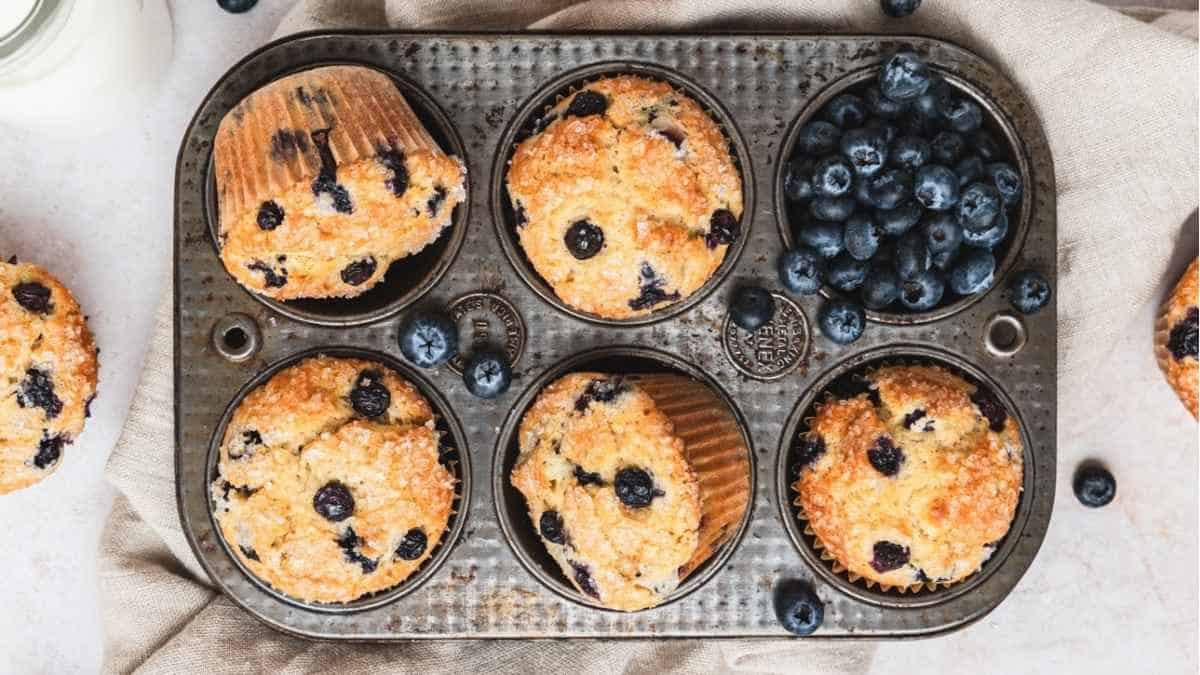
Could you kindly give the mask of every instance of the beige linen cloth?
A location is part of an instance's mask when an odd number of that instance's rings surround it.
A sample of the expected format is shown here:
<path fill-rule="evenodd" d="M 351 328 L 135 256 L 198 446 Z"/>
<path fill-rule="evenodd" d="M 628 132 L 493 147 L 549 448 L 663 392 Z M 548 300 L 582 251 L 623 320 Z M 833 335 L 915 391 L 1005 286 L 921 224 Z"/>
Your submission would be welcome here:
<path fill-rule="evenodd" d="M 280 34 L 316 27 L 361 27 L 505 29 L 685 30 L 760 29 L 838 33 L 907 32 L 949 39 L 974 50 L 1004 70 L 1034 103 L 1049 138 L 1056 169 L 1059 233 L 1060 413 L 1142 306 L 1158 302 L 1176 246 L 1195 248 L 1196 225 L 1187 219 L 1197 206 L 1197 76 L 1196 13 L 1118 12 L 1080 0 L 928 0 L 910 20 L 886 20 L 876 0 L 813 0 L 674 2 L 660 0 L 573 3 L 560 0 L 523 0 L 515 3 L 400 0 L 311 0 L 298 4 L 280 26 Z M 757 641 L 563 641 L 527 643 L 516 641 L 420 641 L 391 647 L 307 642 L 278 634 L 255 621 L 214 590 L 187 545 L 176 514 L 173 465 L 171 307 L 163 307 L 127 425 L 108 465 L 108 477 L 120 492 L 103 539 L 101 573 L 107 631 L 105 669 L 110 672 L 324 671 L 503 672 L 866 672 L 873 651 L 869 643 Z"/>

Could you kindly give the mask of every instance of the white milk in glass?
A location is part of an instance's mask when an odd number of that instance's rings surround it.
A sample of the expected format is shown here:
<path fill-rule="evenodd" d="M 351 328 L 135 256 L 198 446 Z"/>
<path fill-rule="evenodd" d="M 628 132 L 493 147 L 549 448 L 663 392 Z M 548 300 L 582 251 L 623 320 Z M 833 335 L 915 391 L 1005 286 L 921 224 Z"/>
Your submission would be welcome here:
<path fill-rule="evenodd" d="M 172 26 L 166 0 L 0 0 L 0 125 L 28 129 L 60 136 L 94 135 L 124 121 L 139 125 L 141 109 L 158 83 L 172 55 Z"/>

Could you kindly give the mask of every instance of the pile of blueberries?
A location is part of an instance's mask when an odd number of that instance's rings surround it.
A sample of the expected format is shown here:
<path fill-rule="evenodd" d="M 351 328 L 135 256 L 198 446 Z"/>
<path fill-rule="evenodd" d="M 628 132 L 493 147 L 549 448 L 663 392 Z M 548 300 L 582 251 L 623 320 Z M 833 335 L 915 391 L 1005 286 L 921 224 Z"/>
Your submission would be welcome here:
<path fill-rule="evenodd" d="M 926 312 L 957 298 L 983 292 L 993 284 L 997 249 L 1005 240 L 1023 192 L 1022 178 L 1009 160 L 1008 149 L 983 127 L 983 109 L 936 75 L 914 51 L 902 50 L 885 60 L 877 79 L 855 93 L 845 92 L 834 97 L 798 132 L 795 155 L 787 162 L 783 186 L 796 247 L 780 256 L 779 269 L 783 285 L 794 294 L 812 294 L 827 286 L 843 294 L 821 307 L 817 320 L 826 336 L 838 343 L 850 343 L 860 336 L 865 323 L 865 309 Z"/>

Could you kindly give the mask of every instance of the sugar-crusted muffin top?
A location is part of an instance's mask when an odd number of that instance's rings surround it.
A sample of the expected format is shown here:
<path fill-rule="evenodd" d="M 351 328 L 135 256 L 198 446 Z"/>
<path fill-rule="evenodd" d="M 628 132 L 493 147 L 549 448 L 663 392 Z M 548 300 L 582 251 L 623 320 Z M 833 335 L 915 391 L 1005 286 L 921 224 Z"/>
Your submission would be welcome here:
<path fill-rule="evenodd" d="M 382 280 L 390 264 L 430 245 L 450 223 L 454 208 L 465 199 L 465 167 L 460 159 L 446 155 L 422 125 L 394 83 L 384 74 L 364 67 L 332 66 L 309 70 L 276 80 L 246 97 L 222 120 L 213 146 L 219 207 L 221 257 L 230 274 L 253 292 L 279 299 L 357 296 Z"/>
<path fill-rule="evenodd" d="M 227 543 L 248 570 L 282 592 L 310 602 L 345 602 L 395 586 L 416 571 L 442 539 L 450 517 L 456 480 L 439 461 L 439 437 L 428 402 L 408 383 L 386 367 L 359 359 L 314 357 L 284 369 L 245 397 L 230 418 L 220 450 L 217 477 L 211 488 L 216 518 Z"/>
<path fill-rule="evenodd" d="M 1194 417 L 1198 415 L 1198 389 L 1200 385 L 1200 366 L 1197 359 L 1198 334 L 1200 334 L 1200 311 L 1198 307 L 1198 266 L 1200 259 L 1194 259 L 1177 284 L 1161 312 L 1156 333 L 1156 349 L 1159 362 L 1169 383 L 1175 390 Z"/>
<path fill-rule="evenodd" d="M 585 312 L 616 319 L 643 315 L 690 296 L 712 276 L 739 233 L 743 202 L 742 181 L 722 130 L 699 104 L 667 83 L 634 76 L 617 76 L 591 82 L 558 103 L 542 117 L 536 132 L 516 147 L 506 181 L 516 216 L 519 241 L 531 264 L 565 303 Z"/>
<path fill-rule="evenodd" d="M 799 494 L 797 501 L 821 545 L 850 573 L 890 587 L 956 582 L 976 572 L 1011 526 L 1021 489 L 1023 473 L 1023 448 L 1018 425 L 995 395 L 938 366 L 888 366 L 869 374 L 867 393 L 820 405 L 807 435 L 798 440 L 797 455 L 803 468 L 793 487 Z"/>
<path fill-rule="evenodd" d="M 656 406 L 654 400 L 638 387 L 636 378 L 584 372 L 569 374 L 545 388 L 523 418 L 519 430 L 519 455 L 509 479 L 525 497 L 533 523 L 549 551 L 575 587 L 613 609 L 634 610 L 659 604 L 680 582 L 680 570 L 696 552 L 701 509 L 698 479 L 684 455 L 684 443 L 674 432 L 671 421 Z"/>
<path fill-rule="evenodd" d="M 96 392 L 98 367 L 96 347 L 83 315 L 74 297 L 57 279 L 35 264 L 18 263 L 15 257 L 6 263 L 0 261 L 0 387 L 4 388 L 0 396 L 0 494 L 23 488 L 41 480 L 57 468 L 64 448 L 82 432 L 90 404 Z"/>

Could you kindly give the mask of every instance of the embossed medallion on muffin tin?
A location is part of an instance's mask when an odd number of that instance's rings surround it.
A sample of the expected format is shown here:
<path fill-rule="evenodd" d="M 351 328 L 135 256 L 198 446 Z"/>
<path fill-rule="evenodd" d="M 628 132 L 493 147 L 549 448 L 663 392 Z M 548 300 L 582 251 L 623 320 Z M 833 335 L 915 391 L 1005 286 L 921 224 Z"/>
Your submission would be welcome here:
<path fill-rule="evenodd" d="M 739 371 L 748 376 L 760 380 L 775 380 L 786 375 L 802 363 L 808 352 L 810 337 L 808 322 L 802 310 L 783 294 L 773 293 L 775 312 L 771 320 L 753 332 L 739 328 L 727 314 L 723 323 L 721 340 L 727 357 Z"/>
<path fill-rule="evenodd" d="M 507 357 L 510 365 L 516 365 L 524 351 L 526 340 L 526 329 L 524 321 L 511 303 L 500 295 L 486 292 L 478 292 L 461 296 L 450 303 L 448 310 L 451 320 L 457 324 L 459 335 L 459 351 L 448 361 L 447 366 L 456 373 L 462 374 L 467 358 L 479 347 L 486 346 L 501 349 Z"/>
<path fill-rule="evenodd" d="M 722 335 L 732 283 L 749 279 L 779 291 L 775 263 L 783 248 L 778 185 L 757 194 L 749 181 L 741 234 L 710 289 L 632 324 L 611 324 L 563 311 L 540 292 L 509 233 L 502 186 L 513 130 L 544 97 L 598 74 L 657 67 L 702 89 L 696 100 L 722 109 L 746 182 L 757 176 L 778 180 L 790 125 L 848 77 L 877 68 L 881 60 L 901 46 L 911 46 L 939 71 L 979 91 L 1019 138 L 1029 213 L 1024 241 L 996 287 L 1013 271 L 1033 267 L 1055 282 L 1055 205 L 1053 168 L 1047 143 L 1030 105 L 1004 76 L 980 58 L 951 44 L 919 37 L 776 35 L 431 34 L 350 32 L 298 35 L 267 45 L 231 68 L 201 104 L 181 143 L 175 187 L 175 389 L 177 494 L 183 528 L 198 560 L 215 584 L 257 619 L 290 634 L 327 639 L 382 641 L 427 638 L 590 637 L 791 637 L 778 623 L 771 603 L 774 586 L 787 578 L 810 581 L 825 602 L 824 624 L 812 637 L 900 638 L 932 635 L 965 626 L 991 611 L 1016 585 L 1044 538 L 1054 494 L 1056 304 L 1021 319 L 1024 345 L 1012 354 L 991 350 L 985 343 L 989 318 L 1012 308 L 996 288 L 954 312 L 918 323 L 870 322 L 858 343 L 834 345 L 811 326 L 808 353 L 800 365 L 774 380 L 761 381 L 742 373 L 726 355 Z M 450 367 L 421 371 L 410 378 L 437 394 L 462 425 L 463 489 L 462 535 L 438 553 L 446 556 L 415 589 L 356 611 L 311 608 L 281 597 L 251 580 L 222 543 L 209 514 L 210 445 L 230 402 L 265 370 L 298 353 L 341 345 L 399 358 L 398 335 L 404 312 L 355 313 L 352 322 L 319 321 L 249 296 L 225 271 L 212 244 L 209 165 L 216 128 L 224 114 L 256 88 L 289 72 L 331 63 L 355 63 L 377 68 L 424 93 L 460 138 L 470 191 L 454 222 L 463 246 L 423 301 L 447 307 L 455 298 L 484 289 L 503 295 L 528 325 L 527 344 L 509 392 L 489 402 L 471 397 Z M 578 603 L 550 585 L 510 545 L 496 505 L 507 488 L 493 473 L 497 437 L 524 394 L 552 368 L 613 344 L 665 353 L 711 378 L 745 417 L 756 461 L 752 513 L 740 541 L 706 580 L 666 605 L 634 613 L 614 613 Z M 904 605 L 875 597 L 833 573 L 795 541 L 779 506 L 778 449 L 795 406 L 827 380 L 830 369 L 893 345 L 920 346 L 981 373 L 1014 403 L 1030 443 L 1026 451 L 1036 472 L 1022 496 L 1022 519 L 977 579 Z M 242 313 L 260 329 L 258 350 L 239 363 L 227 359 L 214 348 L 213 327 L 230 313 Z M 815 317 L 823 298 L 815 295 L 788 298 L 806 317 Z M 522 505 L 514 526 L 531 527 Z"/>

